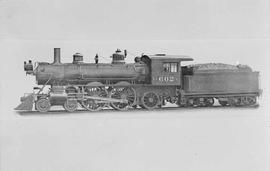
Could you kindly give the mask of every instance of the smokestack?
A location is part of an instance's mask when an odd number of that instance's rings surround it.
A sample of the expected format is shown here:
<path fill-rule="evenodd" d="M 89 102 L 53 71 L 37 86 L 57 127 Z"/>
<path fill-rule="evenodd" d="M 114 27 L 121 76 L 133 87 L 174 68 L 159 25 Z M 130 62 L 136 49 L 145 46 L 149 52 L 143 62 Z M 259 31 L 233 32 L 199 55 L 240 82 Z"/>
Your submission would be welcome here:
<path fill-rule="evenodd" d="M 60 57 L 60 48 L 54 48 L 54 60 L 53 64 L 61 64 Z"/>

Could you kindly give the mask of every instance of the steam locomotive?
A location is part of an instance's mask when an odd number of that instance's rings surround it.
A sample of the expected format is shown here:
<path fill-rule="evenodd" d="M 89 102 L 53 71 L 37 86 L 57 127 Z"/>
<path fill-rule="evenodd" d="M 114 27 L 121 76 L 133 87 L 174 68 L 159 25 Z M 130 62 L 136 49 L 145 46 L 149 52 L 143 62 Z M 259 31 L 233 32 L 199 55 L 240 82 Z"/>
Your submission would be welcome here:
<path fill-rule="evenodd" d="M 160 54 L 152 55 L 143 55 L 134 59 L 134 63 L 125 63 L 125 59 L 127 55 L 126 49 L 123 54 L 119 49 L 111 56 L 112 60 L 111 63 L 83 63 L 83 56 L 79 53 L 73 54 L 73 63 L 61 63 L 60 54 L 60 48 L 54 48 L 54 63 L 40 62 L 34 67 L 32 61 L 24 62 L 24 69 L 27 74 L 35 76 L 38 87 L 34 87 L 33 93 L 25 94 L 21 99 L 21 103 L 14 110 L 21 110 L 30 111 L 34 109 L 40 112 L 48 112 L 52 106 L 58 105 L 63 106 L 66 111 L 72 112 L 80 108 L 92 111 L 97 111 L 106 108 L 112 108 L 118 110 L 127 110 L 131 108 L 141 107 L 150 110 L 161 107 L 168 103 L 176 104 L 180 107 L 196 107 L 213 106 L 215 101 L 224 106 L 250 106 L 255 105 L 258 97 L 261 93 L 259 86 L 259 72 L 253 71 L 250 67 L 241 65 L 236 66 L 227 64 L 213 63 L 181 66 L 182 61 L 193 61 L 193 59 L 187 56 L 180 56 Z M 45 91 L 45 87 L 49 87 L 49 91 Z"/>

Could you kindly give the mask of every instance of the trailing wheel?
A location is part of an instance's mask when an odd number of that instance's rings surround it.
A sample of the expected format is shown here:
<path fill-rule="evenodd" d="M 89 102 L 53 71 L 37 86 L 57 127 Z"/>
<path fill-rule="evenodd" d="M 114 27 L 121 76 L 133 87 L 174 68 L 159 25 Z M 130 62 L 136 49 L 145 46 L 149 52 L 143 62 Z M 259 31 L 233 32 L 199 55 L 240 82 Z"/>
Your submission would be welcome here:
<path fill-rule="evenodd" d="M 82 107 L 90 111 L 98 111 L 105 107 L 106 104 L 107 103 L 101 100 L 97 100 L 86 97 L 81 102 Z M 102 97 L 106 98 L 108 96 L 107 89 L 106 91 L 105 87 L 88 87 L 84 89 L 86 90 L 85 91 L 87 96 L 98 97 Z"/>
<path fill-rule="evenodd" d="M 149 110 L 156 108 L 157 108 L 160 103 L 159 96 L 154 92 L 146 92 L 143 96 L 141 100 L 142 104 L 143 107 Z"/>
<path fill-rule="evenodd" d="M 41 112 L 45 113 L 43 112 L 48 112 L 50 109 L 51 105 L 49 100 L 45 98 L 41 98 L 35 102 L 35 106 L 37 111 Z"/>
<path fill-rule="evenodd" d="M 78 104 L 76 100 L 66 100 L 63 106 L 66 111 L 71 112 L 75 112 L 73 111 L 77 110 Z"/>
<path fill-rule="evenodd" d="M 117 110 L 122 110 L 120 111 L 126 110 L 135 105 L 136 101 L 136 94 L 135 90 L 131 87 L 116 87 L 111 90 L 110 95 L 111 98 L 116 99 L 126 100 L 128 102 L 113 102 L 111 103 L 111 107 Z"/>

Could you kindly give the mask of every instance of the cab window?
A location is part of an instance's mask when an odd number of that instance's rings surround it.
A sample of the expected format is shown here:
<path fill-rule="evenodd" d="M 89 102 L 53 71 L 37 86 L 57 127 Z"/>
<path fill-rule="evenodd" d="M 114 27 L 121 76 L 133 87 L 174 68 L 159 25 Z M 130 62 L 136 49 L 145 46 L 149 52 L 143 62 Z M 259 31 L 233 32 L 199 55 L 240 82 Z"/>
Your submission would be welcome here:
<path fill-rule="evenodd" d="M 163 71 L 166 72 L 172 72 L 173 73 L 178 72 L 178 63 L 174 62 L 166 62 L 168 63 L 163 63 Z"/>

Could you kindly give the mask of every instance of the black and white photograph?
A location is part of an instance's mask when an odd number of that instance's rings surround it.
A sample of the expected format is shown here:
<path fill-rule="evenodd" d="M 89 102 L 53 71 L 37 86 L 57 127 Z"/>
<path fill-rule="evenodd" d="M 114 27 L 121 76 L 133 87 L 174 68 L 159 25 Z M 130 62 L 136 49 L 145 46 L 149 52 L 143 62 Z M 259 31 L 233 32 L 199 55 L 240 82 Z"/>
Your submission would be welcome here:
<path fill-rule="evenodd" d="M 1 54 L 0 75 L 0 171 L 109 171 L 177 171 L 182 170 L 201 171 L 270 171 L 270 68 L 270 0 L 144 0 L 133 1 L 129 0 L 76 0 L 0 0 L 0 50 Z"/>

